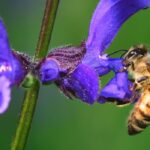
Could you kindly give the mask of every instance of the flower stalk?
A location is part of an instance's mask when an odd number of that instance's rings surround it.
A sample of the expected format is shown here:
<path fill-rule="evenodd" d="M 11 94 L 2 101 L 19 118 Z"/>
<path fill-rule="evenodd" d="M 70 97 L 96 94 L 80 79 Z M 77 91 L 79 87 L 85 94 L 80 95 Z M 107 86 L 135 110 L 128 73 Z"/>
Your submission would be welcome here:
<path fill-rule="evenodd" d="M 26 144 L 29 133 L 31 126 L 32 121 L 35 109 L 38 96 L 39 88 L 40 87 L 39 84 L 38 80 L 34 79 L 36 80 L 34 81 L 32 87 L 27 91 L 26 91 L 25 95 L 24 100 L 21 111 L 19 122 L 14 139 L 12 143 L 12 145 L 11 150 L 21 150 L 25 149 Z"/>
<path fill-rule="evenodd" d="M 59 2 L 59 0 L 47 0 L 46 5 L 46 7 L 42 23 L 42 25 L 40 33 L 39 39 L 36 50 L 35 58 L 37 59 L 41 59 L 46 56 L 52 33 L 54 23 L 55 19 L 58 6 Z"/>
<path fill-rule="evenodd" d="M 27 142 L 27 140 L 31 126 L 35 110 L 38 97 L 38 95 L 40 87 L 39 81 L 33 75 L 33 83 L 31 87 L 26 91 L 22 107 L 18 125 L 16 131 L 14 139 L 11 146 L 11 150 L 24 150 Z M 55 19 L 58 6 L 59 2 L 59 0 L 47 0 L 45 8 L 45 11 L 42 24 L 38 42 L 35 54 L 35 60 L 37 59 L 41 59 L 45 57 L 47 53 L 49 44 L 50 42 L 52 32 Z"/>

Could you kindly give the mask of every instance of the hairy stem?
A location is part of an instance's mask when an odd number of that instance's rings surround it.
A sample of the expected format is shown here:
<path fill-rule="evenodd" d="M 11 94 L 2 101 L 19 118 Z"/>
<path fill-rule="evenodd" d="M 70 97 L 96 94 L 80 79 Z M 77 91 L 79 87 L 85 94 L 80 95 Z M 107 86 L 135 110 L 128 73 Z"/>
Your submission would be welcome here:
<path fill-rule="evenodd" d="M 31 126 L 35 110 L 38 97 L 38 95 L 40 87 L 39 81 L 33 75 L 33 84 L 31 88 L 27 90 L 25 94 L 23 103 L 20 116 L 18 125 L 16 131 L 14 139 L 11 146 L 11 150 L 24 150 L 27 142 L 27 140 Z M 50 44 L 51 35 L 58 6 L 59 2 L 59 0 L 47 0 L 45 8 L 45 11 L 41 28 L 41 30 L 37 47 L 35 54 L 35 59 L 41 59 L 46 56 L 46 54 L 48 50 L 49 42 Z"/>

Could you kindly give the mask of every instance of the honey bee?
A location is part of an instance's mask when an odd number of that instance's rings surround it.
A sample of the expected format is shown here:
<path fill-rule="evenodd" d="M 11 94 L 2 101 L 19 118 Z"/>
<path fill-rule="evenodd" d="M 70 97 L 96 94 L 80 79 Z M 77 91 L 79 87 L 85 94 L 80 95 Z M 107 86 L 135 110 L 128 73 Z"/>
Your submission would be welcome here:
<path fill-rule="evenodd" d="M 124 62 L 123 60 L 124 67 L 131 75 L 134 80 L 133 89 L 132 87 L 133 93 L 139 92 L 137 93 L 140 93 L 140 96 L 131 113 L 129 116 L 128 121 L 128 134 L 130 135 L 134 135 L 143 131 L 150 123 L 150 54 L 145 46 L 141 45 L 136 45 L 138 46 L 131 47 L 128 51 L 124 56 Z M 131 99 L 133 99 L 135 98 L 134 93 L 133 96 Z"/>

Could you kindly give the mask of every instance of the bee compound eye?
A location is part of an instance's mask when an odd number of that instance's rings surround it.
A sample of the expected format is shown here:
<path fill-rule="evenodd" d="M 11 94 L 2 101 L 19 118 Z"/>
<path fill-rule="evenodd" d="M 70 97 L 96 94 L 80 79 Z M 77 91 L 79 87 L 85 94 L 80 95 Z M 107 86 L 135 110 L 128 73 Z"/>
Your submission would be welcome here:
<path fill-rule="evenodd" d="M 128 53 L 127 58 L 130 58 L 136 55 L 137 54 L 136 51 L 132 51 Z"/>

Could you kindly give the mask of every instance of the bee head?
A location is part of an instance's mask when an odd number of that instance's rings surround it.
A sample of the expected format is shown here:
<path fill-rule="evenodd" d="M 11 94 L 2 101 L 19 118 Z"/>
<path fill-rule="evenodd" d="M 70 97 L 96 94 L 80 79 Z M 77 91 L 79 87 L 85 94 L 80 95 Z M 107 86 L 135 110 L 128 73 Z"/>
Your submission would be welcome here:
<path fill-rule="evenodd" d="M 123 62 L 126 67 L 130 66 L 131 63 L 136 61 L 144 57 L 147 53 L 147 48 L 146 48 L 142 45 L 138 45 L 140 46 L 133 47 L 132 46 L 126 54 L 125 54 L 123 58 L 125 60 Z"/>

